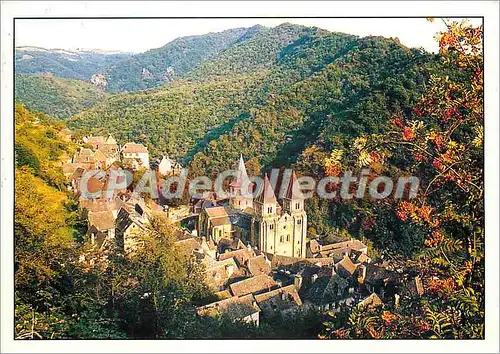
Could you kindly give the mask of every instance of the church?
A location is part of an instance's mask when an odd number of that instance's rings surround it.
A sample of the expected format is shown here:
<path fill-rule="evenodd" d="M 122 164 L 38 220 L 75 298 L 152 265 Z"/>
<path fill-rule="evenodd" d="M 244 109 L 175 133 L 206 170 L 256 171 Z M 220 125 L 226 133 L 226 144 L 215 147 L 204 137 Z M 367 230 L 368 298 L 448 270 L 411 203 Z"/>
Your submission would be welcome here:
<path fill-rule="evenodd" d="M 306 258 L 307 215 L 304 209 L 304 197 L 300 190 L 298 180 L 293 172 L 285 193 L 279 201 L 266 174 L 263 182 L 254 193 L 245 193 L 243 188 L 251 186 L 244 162 L 242 157 L 240 157 L 236 178 L 230 184 L 231 197 L 228 206 L 218 206 L 203 208 L 199 216 L 198 231 L 199 235 L 211 240 L 217 245 L 221 239 L 239 239 L 251 245 L 268 254 Z"/>

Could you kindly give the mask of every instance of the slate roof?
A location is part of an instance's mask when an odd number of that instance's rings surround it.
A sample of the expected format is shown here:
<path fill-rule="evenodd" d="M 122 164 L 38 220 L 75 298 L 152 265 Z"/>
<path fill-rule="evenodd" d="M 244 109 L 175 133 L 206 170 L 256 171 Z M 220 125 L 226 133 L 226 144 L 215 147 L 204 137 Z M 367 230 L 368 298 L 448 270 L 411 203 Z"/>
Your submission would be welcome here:
<path fill-rule="evenodd" d="M 99 212 L 93 212 L 89 213 L 88 217 L 89 225 L 93 225 L 94 226 L 100 231 L 105 231 L 110 230 L 115 228 L 115 219 L 112 211 L 101 211 Z"/>
<path fill-rule="evenodd" d="M 354 275 L 355 271 L 356 271 L 357 267 L 351 260 L 348 256 L 345 256 L 341 261 L 336 264 L 336 266 L 339 272 L 346 276 L 350 276 Z"/>
<path fill-rule="evenodd" d="M 205 266 L 205 280 L 206 284 L 216 289 L 220 289 L 225 286 L 231 277 L 240 275 L 239 269 L 236 263 L 233 258 L 231 258 L 221 261 L 217 261 L 209 257 L 205 257 L 202 262 Z M 231 274 L 231 268 L 233 274 Z"/>
<path fill-rule="evenodd" d="M 238 297 L 233 297 L 226 299 L 201 307 L 197 309 L 198 314 L 202 316 L 213 316 L 218 314 L 222 314 L 227 316 L 233 320 L 241 320 L 253 314 L 262 311 L 256 303 L 253 295 L 249 294 L 249 295 Z"/>
<path fill-rule="evenodd" d="M 210 223 L 214 226 L 230 225 L 231 223 L 229 217 L 218 217 L 210 220 Z"/>
<path fill-rule="evenodd" d="M 232 212 L 234 213 L 230 213 L 229 217 L 230 217 L 231 224 L 235 225 L 243 229 L 248 230 L 250 229 L 251 222 L 251 218 L 247 215 L 237 212 Z"/>
<path fill-rule="evenodd" d="M 229 259 L 230 258 L 234 258 L 237 262 L 239 266 L 243 266 L 246 265 L 248 260 L 254 257 L 255 257 L 255 252 L 250 247 L 250 249 L 246 247 L 245 248 L 234 251 L 227 252 L 220 254 L 219 255 L 219 260 Z"/>
<path fill-rule="evenodd" d="M 255 257 L 249 259 L 247 263 L 247 267 L 251 275 L 254 276 L 264 274 L 268 275 L 271 273 L 271 269 L 270 262 L 266 259 L 265 255 L 262 254 L 262 255 Z"/>
<path fill-rule="evenodd" d="M 246 247 L 243 243 L 239 238 L 231 239 L 225 238 L 221 238 L 218 243 L 217 247 L 220 254 L 224 253 L 226 250 L 233 251 L 246 248 Z"/>
<path fill-rule="evenodd" d="M 296 176 L 295 171 L 292 171 L 292 175 L 289 182 L 285 196 L 288 199 L 305 199 L 300 187 L 300 184 Z"/>
<path fill-rule="evenodd" d="M 395 281 L 398 279 L 398 274 L 393 271 L 388 270 L 382 267 L 373 264 L 367 263 L 362 264 L 366 267 L 366 273 L 365 282 L 375 284 L 384 282 Z"/>
<path fill-rule="evenodd" d="M 266 173 L 264 180 L 264 182 L 258 187 L 260 187 L 257 193 L 257 198 L 256 196 L 255 201 L 262 204 L 267 203 L 277 203 L 277 200 L 273 189 L 271 185 L 268 177 Z"/>
<path fill-rule="evenodd" d="M 221 206 L 219 207 L 214 207 L 206 209 L 205 210 L 206 214 L 211 218 L 224 218 L 229 217 L 229 215 L 225 207 Z"/>
<path fill-rule="evenodd" d="M 411 277 L 405 281 L 403 282 L 403 286 L 402 295 L 404 295 L 412 297 L 417 298 L 423 295 L 424 293 L 424 289 L 422 281 L 419 275 L 414 277 Z"/>
<path fill-rule="evenodd" d="M 314 303 L 318 305 L 324 305 L 333 303 L 344 298 L 347 288 L 348 290 L 349 282 L 337 274 L 330 277 L 321 277 L 316 280 L 311 286 L 307 295 L 307 298 Z"/>
<path fill-rule="evenodd" d="M 248 294 L 258 294 L 264 292 L 269 291 L 278 286 L 278 285 L 270 276 L 264 275 L 259 275 L 254 277 L 253 277 L 234 283 L 230 285 L 230 289 L 234 296 L 242 296 Z"/>
<path fill-rule="evenodd" d="M 272 311 L 276 310 L 281 311 L 296 307 L 302 305 L 302 301 L 294 285 L 293 284 L 288 286 L 276 289 L 271 291 L 256 295 L 254 295 L 257 303 L 262 310 L 263 311 Z"/>

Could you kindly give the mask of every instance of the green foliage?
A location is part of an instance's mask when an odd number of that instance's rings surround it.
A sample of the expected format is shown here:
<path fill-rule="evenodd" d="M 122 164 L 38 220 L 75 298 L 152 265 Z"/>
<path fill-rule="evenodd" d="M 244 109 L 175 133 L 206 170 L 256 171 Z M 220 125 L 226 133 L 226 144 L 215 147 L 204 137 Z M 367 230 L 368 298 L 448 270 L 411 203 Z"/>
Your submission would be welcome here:
<path fill-rule="evenodd" d="M 120 53 L 114 54 L 95 51 L 76 51 L 38 48 L 34 47 L 17 47 L 15 51 L 15 72 L 19 74 L 45 74 L 50 73 L 57 77 L 85 81 L 89 81 L 92 75 L 103 72 L 108 67 L 115 62 L 126 59 L 132 55 L 128 53 Z"/>
<path fill-rule="evenodd" d="M 150 50 L 119 62 L 107 69 L 108 88 L 110 92 L 136 91 L 159 86 L 166 82 L 170 82 L 181 77 L 204 61 L 212 58 L 232 45 L 242 40 L 251 33 L 253 29 L 241 28 L 236 28 L 217 33 L 211 33 L 203 35 L 190 36 L 178 38 L 162 47 Z M 149 75 L 143 75 L 143 69 L 147 70 Z"/>
<path fill-rule="evenodd" d="M 64 119 L 89 108 L 106 97 L 105 93 L 96 88 L 91 84 L 78 80 L 66 79 L 44 75 L 33 75 L 19 74 L 15 76 L 15 95 L 17 100 L 31 110 L 42 112 L 55 117 Z"/>

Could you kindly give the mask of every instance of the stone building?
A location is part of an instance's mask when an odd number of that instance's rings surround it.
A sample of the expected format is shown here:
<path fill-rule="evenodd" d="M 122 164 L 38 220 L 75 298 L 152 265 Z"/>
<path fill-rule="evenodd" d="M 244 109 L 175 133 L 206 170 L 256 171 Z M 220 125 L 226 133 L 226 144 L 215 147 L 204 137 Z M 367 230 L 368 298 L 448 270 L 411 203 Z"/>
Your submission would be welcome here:
<path fill-rule="evenodd" d="M 279 202 L 267 176 L 259 189 L 249 194 L 254 186 L 249 180 L 243 159 L 240 157 L 236 179 L 230 184 L 231 196 L 228 207 L 220 207 L 204 208 L 200 214 L 198 231 L 201 236 L 211 237 L 216 244 L 223 238 L 230 238 L 237 237 L 254 246 L 266 253 L 294 257 L 306 257 L 307 214 L 304 209 L 304 197 L 300 190 L 299 181 L 293 172 L 284 196 Z"/>

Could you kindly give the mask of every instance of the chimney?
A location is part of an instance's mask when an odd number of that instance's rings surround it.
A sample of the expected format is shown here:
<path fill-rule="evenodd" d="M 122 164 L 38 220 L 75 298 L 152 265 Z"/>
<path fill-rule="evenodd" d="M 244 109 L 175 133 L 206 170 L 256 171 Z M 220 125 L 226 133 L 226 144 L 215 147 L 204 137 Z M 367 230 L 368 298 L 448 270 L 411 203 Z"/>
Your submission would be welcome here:
<path fill-rule="evenodd" d="M 226 268 L 226 272 L 228 273 L 228 277 L 231 277 L 233 273 L 234 270 L 233 265 L 227 265 Z"/>
<path fill-rule="evenodd" d="M 367 270 L 365 265 L 363 264 L 361 264 L 358 269 L 359 269 L 358 278 L 358 282 L 362 284 L 364 283 L 366 276 L 366 272 Z"/>
<path fill-rule="evenodd" d="M 281 298 L 284 302 L 287 298 L 287 293 L 284 291 L 282 291 L 281 294 Z"/>
<path fill-rule="evenodd" d="M 317 281 L 318 276 L 317 274 L 313 274 L 311 278 L 311 282 L 312 284 L 315 283 L 316 279 Z"/>
<path fill-rule="evenodd" d="M 298 291 L 299 291 L 302 285 L 302 280 L 303 280 L 301 275 L 300 274 L 296 274 L 294 278 L 294 285 L 297 290 Z"/>

